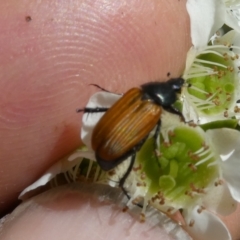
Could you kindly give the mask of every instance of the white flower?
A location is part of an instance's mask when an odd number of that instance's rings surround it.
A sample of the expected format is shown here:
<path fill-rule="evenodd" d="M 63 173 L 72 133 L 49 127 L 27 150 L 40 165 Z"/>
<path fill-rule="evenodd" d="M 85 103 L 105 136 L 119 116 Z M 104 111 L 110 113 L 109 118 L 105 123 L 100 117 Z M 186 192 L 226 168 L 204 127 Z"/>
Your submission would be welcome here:
<path fill-rule="evenodd" d="M 231 239 L 230 233 L 224 224 L 215 214 L 228 215 L 236 209 L 237 204 L 240 200 L 240 187 L 238 183 L 240 179 L 240 174 L 238 170 L 240 151 L 238 147 L 240 143 L 240 135 L 238 131 L 230 129 L 220 129 L 208 130 L 205 134 L 199 127 L 193 128 L 182 123 L 178 123 L 167 114 L 163 118 L 163 123 L 161 147 L 159 161 L 159 167 L 154 152 L 154 144 L 151 138 L 147 140 L 137 155 L 133 170 L 126 181 L 124 187 L 129 193 L 131 197 L 127 205 L 129 207 L 137 203 L 143 203 L 142 218 L 149 204 L 172 217 L 178 210 L 182 210 L 184 221 L 180 223 L 185 227 L 194 239 L 197 237 L 201 239 L 208 240 L 216 239 L 221 240 Z M 115 174 L 111 173 L 109 176 L 111 185 L 115 186 L 128 167 L 129 163 L 128 159 L 114 169 Z M 190 151 L 191 149 L 196 148 L 196 151 Z"/>
<path fill-rule="evenodd" d="M 169 132 L 172 132 L 176 127 L 180 125 L 197 132 L 205 141 L 206 145 L 191 155 L 193 158 L 199 157 L 198 164 L 189 166 L 190 170 L 194 171 L 195 167 L 198 168 L 205 165 L 210 170 L 209 181 L 209 185 L 200 189 L 197 183 L 191 185 L 192 191 L 189 191 L 187 195 L 182 196 L 182 200 L 174 200 L 161 199 L 163 204 L 150 203 L 155 207 L 165 213 L 172 214 L 179 209 L 183 209 L 183 214 L 185 221 L 185 226 L 193 236 L 200 235 L 204 239 L 208 240 L 217 239 L 232 239 L 228 230 L 219 218 L 211 212 L 223 215 L 227 215 L 233 212 L 236 208 L 237 203 L 240 199 L 238 195 L 240 193 L 240 189 L 238 185 L 240 174 L 236 169 L 238 165 L 240 153 L 237 146 L 240 144 L 240 136 L 238 131 L 227 129 L 220 129 L 208 130 L 206 134 L 199 128 L 193 129 L 179 122 L 178 116 L 168 117 L 172 114 L 165 113 L 162 117 L 162 128 L 161 132 L 165 140 L 169 141 Z M 152 180 L 146 181 L 146 185 L 141 183 L 140 179 L 144 179 L 145 174 L 136 174 L 139 168 L 139 153 L 135 163 L 134 168 L 123 187 L 129 192 L 131 198 L 127 204 L 130 208 L 132 202 L 137 202 L 139 198 L 144 198 L 143 205 L 143 212 L 145 211 L 149 202 L 155 193 L 151 192 Z M 106 107 L 106 101 L 109 107 L 116 102 L 121 96 L 100 92 L 93 95 L 88 103 L 87 107 Z M 97 113 L 95 114 L 85 114 L 83 117 L 83 131 L 82 135 L 86 139 L 85 144 L 90 144 L 92 130 L 100 118 L 102 114 Z M 125 172 L 129 165 L 130 158 L 119 165 L 112 171 L 108 175 L 110 186 L 117 187 L 119 181 Z M 171 186 L 171 178 L 165 177 L 165 179 L 158 175 L 163 185 Z M 178 163 L 170 160 L 172 175 L 176 174 Z M 180 134 L 187 137 L 189 141 L 198 141 L 194 136 L 187 134 Z M 152 165 L 149 154 L 145 160 L 147 165 Z M 144 150 L 151 140 L 147 140 L 140 152 Z M 196 200 L 191 202 L 191 195 Z M 150 170 L 150 176 L 154 174 L 151 169 Z M 207 180 L 200 178 L 200 182 Z M 163 165 L 164 159 L 160 160 Z M 219 231 L 212 231 L 217 228 Z M 182 146 L 177 144 L 178 148 Z M 186 202 L 186 196 L 189 197 Z M 161 145 L 164 145 L 163 140 Z M 201 211 L 201 214 L 197 213 Z"/>
<path fill-rule="evenodd" d="M 195 0 L 187 0 L 186 6 L 190 19 L 191 37 L 193 46 L 189 51 L 186 63 L 186 72 L 192 64 L 195 58 L 201 54 L 205 50 L 209 43 L 213 38 L 219 37 L 223 31 L 221 31 L 221 27 L 225 24 L 229 25 L 233 30 L 240 32 L 240 0 L 203 0 L 199 1 Z"/>
<path fill-rule="evenodd" d="M 211 45 L 205 46 L 202 51 L 198 51 L 194 48 L 190 48 L 186 62 L 186 68 L 184 72 L 183 77 L 191 86 L 183 89 L 183 113 L 187 121 L 193 121 L 200 124 L 212 121 L 228 119 L 233 117 L 240 118 L 240 108 L 238 101 L 240 97 L 239 69 L 240 63 L 239 55 L 240 49 L 240 34 L 237 32 L 232 30 L 223 36 L 215 39 Z"/>

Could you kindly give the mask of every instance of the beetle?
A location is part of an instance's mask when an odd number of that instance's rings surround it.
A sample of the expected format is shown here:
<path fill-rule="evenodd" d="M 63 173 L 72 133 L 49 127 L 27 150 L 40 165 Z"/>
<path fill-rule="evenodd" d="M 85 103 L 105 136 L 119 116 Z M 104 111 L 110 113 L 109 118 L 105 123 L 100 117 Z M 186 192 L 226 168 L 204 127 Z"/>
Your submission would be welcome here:
<path fill-rule="evenodd" d="M 132 169 L 136 155 L 152 130 L 156 127 L 154 134 L 155 143 L 157 147 L 157 140 L 160 132 L 161 120 L 161 116 L 163 109 L 171 113 L 179 115 L 184 122 L 183 114 L 173 106 L 177 99 L 177 94 L 180 93 L 185 81 L 180 77 L 178 78 L 173 78 L 165 82 L 149 82 L 142 85 L 138 88 L 132 88 L 125 93 L 118 101 L 109 108 L 88 108 L 78 109 L 77 112 L 92 113 L 105 112 L 93 130 L 91 142 L 93 150 L 95 151 L 95 156 L 98 163 L 103 170 L 108 171 L 112 169 L 126 159 L 131 156 L 131 162 L 126 172 L 120 180 L 119 185 L 127 196 L 128 196 L 123 186 L 125 181 Z M 103 90 L 108 91 L 94 84 L 93 84 Z"/>

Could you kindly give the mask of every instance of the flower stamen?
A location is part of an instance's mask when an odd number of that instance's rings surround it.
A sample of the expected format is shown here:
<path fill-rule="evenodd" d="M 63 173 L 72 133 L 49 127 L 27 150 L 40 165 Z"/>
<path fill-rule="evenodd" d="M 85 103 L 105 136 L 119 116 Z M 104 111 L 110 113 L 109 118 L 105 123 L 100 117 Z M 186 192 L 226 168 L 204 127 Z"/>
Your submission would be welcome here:
<path fill-rule="evenodd" d="M 201 207 L 197 209 L 197 211 L 200 215 L 204 209 L 205 211 L 205 207 L 201 206 L 199 206 Z"/>
<path fill-rule="evenodd" d="M 189 227 L 193 227 L 195 222 L 192 218 L 189 223 Z"/>

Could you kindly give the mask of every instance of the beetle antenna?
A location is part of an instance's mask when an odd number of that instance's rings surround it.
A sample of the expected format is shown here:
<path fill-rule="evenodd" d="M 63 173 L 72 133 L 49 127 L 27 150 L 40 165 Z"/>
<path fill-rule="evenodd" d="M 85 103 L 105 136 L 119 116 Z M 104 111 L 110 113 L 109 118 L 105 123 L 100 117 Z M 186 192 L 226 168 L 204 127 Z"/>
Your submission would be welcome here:
<path fill-rule="evenodd" d="M 86 111 L 85 110 L 85 108 L 80 108 L 76 109 L 76 111 L 77 113 L 82 112 Z"/>
<path fill-rule="evenodd" d="M 88 85 L 94 86 L 98 88 L 103 91 L 111 93 L 111 92 L 107 90 L 104 88 L 103 88 L 100 86 L 96 84 L 90 84 Z"/>

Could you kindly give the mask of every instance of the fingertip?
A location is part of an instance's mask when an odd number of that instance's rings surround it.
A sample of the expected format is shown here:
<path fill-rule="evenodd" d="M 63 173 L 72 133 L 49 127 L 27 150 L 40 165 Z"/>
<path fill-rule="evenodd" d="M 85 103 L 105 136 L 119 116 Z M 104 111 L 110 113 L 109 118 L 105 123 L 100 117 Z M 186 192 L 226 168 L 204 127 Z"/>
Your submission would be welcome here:
<path fill-rule="evenodd" d="M 126 200 L 118 189 L 109 188 L 108 186 L 83 184 L 79 185 L 74 185 L 61 187 L 37 196 L 19 206 L 12 214 L 8 216 L 2 227 L 1 236 L 5 239 L 33 239 L 37 240 L 44 239 L 127 239 L 152 239 L 159 238 L 173 240 L 176 233 L 184 235 L 184 231 L 170 224 L 166 225 L 166 217 L 161 216 L 158 212 L 151 212 L 150 216 L 145 223 L 140 223 L 139 219 L 140 213 L 139 208 L 135 209 L 135 213 L 131 211 L 126 212 L 122 212 L 122 208 Z M 172 233 L 170 229 L 175 229 Z M 162 224 L 165 223 L 165 228 Z"/>

